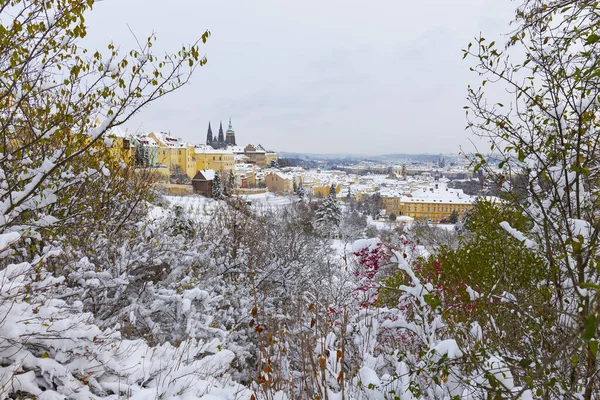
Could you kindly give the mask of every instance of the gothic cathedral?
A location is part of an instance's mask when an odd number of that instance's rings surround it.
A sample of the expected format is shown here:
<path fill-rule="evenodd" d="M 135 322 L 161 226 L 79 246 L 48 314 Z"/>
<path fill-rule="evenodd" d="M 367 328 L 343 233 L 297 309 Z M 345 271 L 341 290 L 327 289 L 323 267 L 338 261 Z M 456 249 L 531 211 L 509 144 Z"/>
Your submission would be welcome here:
<path fill-rule="evenodd" d="M 220 122 L 219 131 L 217 137 L 213 137 L 213 135 L 210 122 L 209 121 L 206 143 L 208 145 L 215 149 L 224 149 L 230 146 L 236 146 L 235 133 L 232 126 L 231 117 L 229 120 L 229 125 L 225 136 L 223 132 L 222 122 Z"/>

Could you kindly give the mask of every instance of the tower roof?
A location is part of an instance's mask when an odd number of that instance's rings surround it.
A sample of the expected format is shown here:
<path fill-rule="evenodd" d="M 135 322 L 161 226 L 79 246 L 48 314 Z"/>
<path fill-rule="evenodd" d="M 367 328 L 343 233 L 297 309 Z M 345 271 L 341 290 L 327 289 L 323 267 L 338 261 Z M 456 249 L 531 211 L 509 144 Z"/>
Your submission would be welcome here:
<path fill-rule="evenodd" d="M 206 144 L 210 145 L 213 139 L 213 136 L 210 121 L 209 122 L 207 134 L 207 140 Z"/>
<path fill-rule="evenodd" d="M 227 131 L 227 133 L 234 133 L 234 130 L 233 130 L 231 118 L 229 118 L 229 123 Z"/>
<path fill-rule="evenodd" d="M 221 120 L 220 124 L 218 136 L 218 141 L 220 142 L 224 142 L 224 140 L 225 140 L 222 126 L 222 122 Z"/>

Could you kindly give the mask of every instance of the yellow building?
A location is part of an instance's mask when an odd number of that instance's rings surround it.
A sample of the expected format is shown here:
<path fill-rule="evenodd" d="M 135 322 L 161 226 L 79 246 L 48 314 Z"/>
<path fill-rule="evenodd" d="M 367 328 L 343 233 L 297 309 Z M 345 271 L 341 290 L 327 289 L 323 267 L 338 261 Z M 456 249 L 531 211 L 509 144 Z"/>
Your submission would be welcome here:
<path fill-rule="evenodd" d="M 460 190 L 448 189 L 444 187 L 442 188 L 422 188 L 408 195 L 390 192 L 385 192 L 381 193 L 382 199 L 382 205 L 385 210 L 387 215 L 394 214 L 397 216 L 408 216 L 418 220 L 425 220 L 433 222 L 438 222 L 449 217 L 454 212 L 461 216 L 471 209 L 476 198 L 472 196 L 466 195 Z"/>
<path fill-rule="evenodd" d="M 234 153 L 225 149 L 214 149 L 210 146 L 204 145 L 198 145 L 193 148 L 193 157 L 195 161 L 195 165 L 196 171 L 199 171 L 207 169 L 211 169 L 217 172 L 226 173 L 233 171 L 235 164 Z"/>
<path fill-rule="evenodd" d="M 294 180 L 291 175 L 278 172 L 269 172 L 265 177 L 265 183 L 267 188 L 269 192 L 284 193 L 289 193 L 293 192 L 293 184 Z"/>
<path fill-rule="evenodd" d="M 265 154 L 265 167 L 270 167 L 272 162 L 277 162 L 278 160 L 278 156 L 277 154 L 273 152 L 267 151 Z"/>
<path fill-rule="evenodd" d="M 331 185 L 327 185 L 316 185 L 312 187 L 313 195 L 325 197 L 329 195 L 329 193 Z M 335 187 L 336 194 L 339 194 L 341 190 L 341 185 L 337 184 Z"/>
<path fill-rule="evenodd" d="M 104 139 L 106 146 L 110 143 L 110 147 L 108 147 L 110 153 L 113 158 L 122 160 L 128 164 L 133 165 L 135 158 L 135 147 L 131 144 L 130 139 L 121 137 L 116 137 L 109 135 Z"/>
<path fill-rule="evenodd" d="M 152 132 L 147 135 L 159 144 L 157 161 L 159 165 L 167 165 L 169 168 L 170 175 L 186 175 L 191 179 L 195 173 L 196 166 L 189 146 L 179 138 L 173 137 L 166 133 L 158 133 Z"/>
<path fill-rule="evenodd" d="M 265 150 L 261 145 L 255 146 L 251 145 L 247 145 L 243 150 L 243 155 L 247 157 L 246 161 L 256 165 L 262 168 L 268 168 L 271 164 L 272 161 L 278 161 L 278 155 L 273 152 Z"/>

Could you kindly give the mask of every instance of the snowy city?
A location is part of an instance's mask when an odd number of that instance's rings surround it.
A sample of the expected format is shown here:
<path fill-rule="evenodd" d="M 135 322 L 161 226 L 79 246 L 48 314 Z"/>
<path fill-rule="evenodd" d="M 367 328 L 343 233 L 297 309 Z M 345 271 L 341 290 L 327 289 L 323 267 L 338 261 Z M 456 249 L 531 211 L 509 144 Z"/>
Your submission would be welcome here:
<path fill-rule="evenodd" d="M 289 2 L 267 0 L 219 2 L 136 0 L 0 0 L 0 400 L 377 400 L 600 399 L 600 17 L 600 3 L 586 0 L 474 0 L 417 2 L 340 0 Z"/>

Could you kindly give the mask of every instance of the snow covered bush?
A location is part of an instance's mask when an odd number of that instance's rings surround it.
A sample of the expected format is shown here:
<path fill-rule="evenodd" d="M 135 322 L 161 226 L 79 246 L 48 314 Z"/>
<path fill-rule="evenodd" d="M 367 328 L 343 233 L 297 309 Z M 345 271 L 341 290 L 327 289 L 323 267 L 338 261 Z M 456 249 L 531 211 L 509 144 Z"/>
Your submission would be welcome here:
<path fill-rule="evenodd" d="M 214 343 L 189 339 L 175 347 L 167 343 L 152 348 L 143 340 L 123 340 L 118 330 L 119 324 L 103 330 L 93 323 L 95 316 L 85 311 L 83 302 L 77 301 L 68 302 L 61 299 L 63 277 L 56 277 L 45 269 L 44 264 L 48 258 L 57 255 L 58 249 L 46 249 L 44 257 L 35 260 L 31 263 L 10 264 L 0 272 L 0 312 L 2 316 L 0 327 L 0 356 L 2 363 L 0 370 L 0 399 L 31 395 L 39 399 L 89 399 L 112 398 L 116 395 L 134 399 L 163 398 L 171 399 L 197 397 L 210 393 L 249 399 L 250 392 L 234 384 L 221 385 L 214 379 L 221 377 L 224 383 L 228 381 L 227 372 L 235 356 L 229 351 L 219 349 Z"/>
<path fill-rule="evenodd" d="M 188 335 L 152 348 L 142 339 L 123 340 L 121 332 L 127 332 L 120 315 L 129 310 L 132 321 L 136 315 L 129 302 L 134 298 L 143 300 L 146 278 L 166 279 L 156 262 L 160 257 L 146 260 L 152 244 L 123 239 L 144 229 L 145 221 L 134 229 L 136 219 L 145 218 L 148 183 L 127 164 L 127 155 L 107 132 L 123 123 L 142 107 L 185 84 L 193 70 L 207 61 L 198 55 L 198 45 L 182 47 L 176 59 L 167 55 L 162 60 L 150 51 L 155 38 L 151 36 L 142 48 L 121 56 L 117 47 L 111 44 L 107 54 L 87 52 L 77 44 L 85 34 L 84 15 L 93 5 L 93 1 L 18 1 L 0 8 L 3 24 L 0 62 L 1 68 L 0 106 L 0 287 L 0 398 L 35 397 L 39 399 L 88 398 L 189 398 L 220 391 L 227 396 L 235 396 L 239 388 L 219 386 L 213 377 L 223 376 L 224 383 L 234 354 L 219 347 L 216 342 L 197 340 Z M 185 308 L 186 302 L 203 304 L 205 293 L 183 290 L 179 293 L 167 293 L 165 302 L 177 299 Z M 177 269 L 168 251 L 160 255 Z M 121 260 L 114 256 L 119 245 L 123 250 Z M 207 41 L 208 31 L 200 39 Z"/>
<path fill-rule="evenodd" d="M 600 392 L 598 330 L 600 270 L 598 266 L 599 226 L 598 154 L 597 145 L 600 139 L 598 121 L 600 88 L 597 62 L 599 21 L 597 17 L 598 4 L 591 2 L 525 0 L 519 9 L 515 20 L 516 30 L 504 47 L 480 37 L 465 49 L 465 56 L 475 60 L 474 70 L 483 78 L 480 88 L 469 87 L 467 113 L 470 129 L 487 140 L 501 161 L 497 168 L 487 165 L 485 155 L 477 154 L 473 160 L 476 168 L 482 168 L 502 191 L 502 197 L 531 222 L 529 226 L 517 228 L 508 221 L 495 221 L 522 246 L 531 250 L 540 261 L 539 274 L 534 274 L 530 291 L 546 292 L 546 297 L 522 299 L 509 292 L 499 294 L 490 289 L 488 294 L 503 304 L 507 319 L 512 314 L 513 326 L 519 326 L 521 351 L 509 352 L 511 346 L 499 344 L 486 352 L 493 357 L 502 356 L 502 368 L 521 389 L 515 394 L 510 382 L 497 382 L 490 390 L 498 394 L 516 396 L 529 390 L 542 398 L 597 398 Z M 483 86 L 487 83 L 507 89 L 510 95 L 493 101 L 487 97 Z M 503 273 L 512 281 L 522 266 L 509 264 Z M 497 324 L 492 330 L 505 342 L 506 327 Z M 487 268 L 496 261 L 483 259 L 481 268 Z"/>

